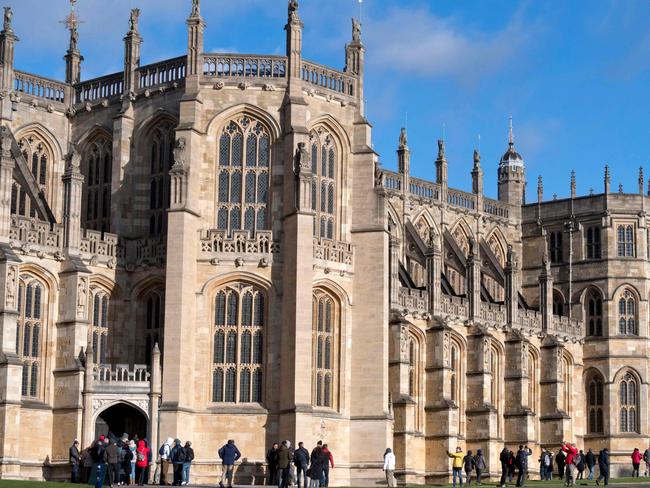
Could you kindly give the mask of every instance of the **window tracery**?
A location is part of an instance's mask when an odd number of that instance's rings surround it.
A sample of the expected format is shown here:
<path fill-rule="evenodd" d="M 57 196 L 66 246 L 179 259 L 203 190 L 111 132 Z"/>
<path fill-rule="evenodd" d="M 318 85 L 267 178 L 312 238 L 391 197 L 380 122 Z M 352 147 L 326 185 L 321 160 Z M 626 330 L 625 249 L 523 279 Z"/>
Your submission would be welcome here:
<path fill-rule="evenodd" d="M 604 397 L 604 389 L 602 380 L 599 376 L 595 376 L 588 382 L 587 391 L 588 432 L 592 434 L 604 433 L 603 413 Z"/>
<path fill-rule="evenodd" d="M 51 195 L 50 174 L 53 157 L 47 146 L 39 137 L 31 133 L 19 139 L 18 145 L 36 183 L 45 196 L 49 199 Z M 12 182 L 11 199 L 11 213 L 22 216 L 37 217 L 37 210 L 26 191 L 17 181 Z"/>
<path fill-rule="evenodd" d="M 312 209 L 315 213 L 314 222 L 314 236 L 330 239 L 336 239 L 336 222 L 338 194 L 336 181 L 339 170 L 337 166 L 338 160 L 337 152 L 331 135 L 323 127 L 319 127 L 310 133 L 311 160 L 313 176 L 311 194 L 312 192 Z"/>
<path fill-rule="evenodd" d="M 638 331 L 636 315 L 637 313 L 636 299 L 633 293 L 628 289 L 626 289 L 618 300 L 619 308 L 618 312 L 619 316 L 619 334 L 624 335 L 638 335 Z"/>
<path fill-rule="evenodd" d="M 316 290 L 313 296 L 313 352 L 314 360 L 313 381 L 314 387 L 313 402 L 315 406 L 333 408 L 337 408 L 336 399 L 337 378 L 338 370 L 337 365 L 338 350 L 336 346 L 339 334 L 340 312 L 338 301 L 328 294 L 321 290 Z"/>
<path fill-rule="evenodd" d="M 637 415 L 637 404 L 638 398 L 637 383 L 634 377 L 630 373 L 626 373 L 620 383 L 619 388 L 620 416 L 620 432 L 627 433 L 631 433 L 638 432 Z"/>
<path fill-rule="evenodd" d="M 145 364 L 151 364 L 153 346 L 157 343 L 162 351 L 163 345 L 164 315 L 164 292 L 161 290 L 157 290 L 148 294 L 143 301 L 144 306 L 145 334 Z"/>
<path fill-rule="evenodd" d="M 173 152 L 175 143 L 175 124 L 167 119 L 157 125 L 152 131 L 149 140 L 149 150 L 150 148 L 148 173 L 149 189 L 149 233 L 153 236 L 160 236 L 165 234 L 167 230 L 167 216 L 166 211 L 169 206 L 170 196 L 170 179 L 169 172 L 174 162 Z"/>
<path fill-rule="evenodd" d="M 17 331 L 16 338 L 16 352 L 22 363 L 21 395 L 25 397 L 35 398 L 40 396 L 40 377 L 42 370 L 43 341 L 45 337 L 45 287 L 40 281 L 29 275 L 21 275 L 19 282 Z"/>
<path fill-rule="evenodd" d="M 85 208 L 82 212 L 82 226 L 86 228 L 106 232 L 110 232 L 112 164 L 112 143 L 107 137 L 97 137 L 90 145 L 84 158 L 83 168 L 84 178 L 84 196 L 83 200 Z"/>
<path fill-rule="evenodd" d="M 99 364 L 106 364 L 108 359 L 109 323 L 108 311 L 109 309 L 109 294 L 100 288 L 91 289 L 91 318 L 90 337 L 94 354 L 95 362 Z"/>
<path fill-rule="evenodd" d="M 595 291 L 593 290 L 588 293 L 586 304 L 587 334 L 589 336 L 602 336 L 603 332 L 602 321 L 603 321 L 602 302 L 602 297 Z"/>

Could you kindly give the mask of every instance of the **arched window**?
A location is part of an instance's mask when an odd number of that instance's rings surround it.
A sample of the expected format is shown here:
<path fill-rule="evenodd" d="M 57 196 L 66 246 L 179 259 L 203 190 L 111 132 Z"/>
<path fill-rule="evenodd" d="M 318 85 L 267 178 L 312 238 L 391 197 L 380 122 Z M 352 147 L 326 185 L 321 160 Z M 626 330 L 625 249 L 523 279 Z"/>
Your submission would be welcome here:
<path fill-rule="evenodd" d="M 265 294 L 260 288 L 246 283 L 230 283 L 216 291 L 215 302 L 213 334 L 212 387 L 212 401 L 218 403 L 262 403 L 263 399 L 264 337 L 264 327 L 266 320 Z"/>
<path fill-rule="evenodd" d="M 602 255 L 601 240 L 601 228 L 597 226 L 587 227 L 586 236 L 586 253 L 587 259 L 600 259 Z"/>
<path fill-rule="evenodd" d="M 634 377 L 628 372 L 620 382 L 619 389 L 620 415 L 620 432 L 627 433 L 631 433 L 638 432 L 637 408 L 638 396 L 638 386 Z"/>
<path fill-rule="evenodd" d="M 603 415 L 604 395 L 603 379 L 598 376 L 593 376 L 587 384 L 587 403 L 588 425 L 588 433 L 593 434 L 600 434 L 604 433 Z"/>
<path fill-rule="evenodd" d="M 105 232 L 110 232 L 112 161 L 112 142 L 107 137 L 99 136 L 91 143 L 83 158 L 82 171 L 84 175 L 84 187 L 82 205 L 82 227 Z"/>
<path fill-rule="evenodd" d="M 269 230 L 269 202 L 271 153 L 270 149 L 271 141 L 268 129 L 260 122 L 246 115 L 242 115 L 226 124 L 218 140 L 218 173 L 216 194 L 217 218 L 217 228 L 231 232 L 235 230 L 246 230 L 252 235 L 256 230 Z"/>
<path fill-rule="evenodd" d="M 45 307 L 46 299 L 45 292 L 46 288 L 41 282 L 28 275 L 21 275 L 19 282 L 17 329 L 16 340 L 16 352 L 23 364 L 21 388 L 21 394 L 26 397 L 40 397 L 40 373 L 42 369 L 43 343 L 45 336 Z"/>
<path fill-rule="evenodd" d="M 602 336 L 603 332 L 602 321 L 603 323 L 602 302 L 602 297 L 596 290 L 590 290 L 586 298 L 585 307 L 585 313 L 587 329 L 587 336 Z"/>
<path fill-rule="evenodd" d="M 539 381 L 537 371 L 537 362 L 536 357 L 533 353 L 529 351 L 528 354 L 527 370 L 528 380 L 528 406 L 532 412 L 537 412 L 538 382 Z"/>
<path fill-rule="evenodd" d="M 617 225 L 617 253 L 618 257 L 635 257 L 635 241 L 634 237 L 635 229 L 634 225 L 629 224 L 625 225 Z"/>
<path fill-rule="evenodd" d="M 563 262 L 562 232 L 561 229 L 557 231 L 553 231 L 549 233 L 549 246 L 550 258 L 552 263 L 559 263 Z"/>
<path fill-rule="evenodd" d="M 458 404 L 460 401 L 460 384 L 459 380 L 460 368 L 460 357 L 459 350 L 458 346 L 453 342 L 450 349 L 450 365 L 451 369 L 450 378 L 450 392 L 452 401 Z"/>
<path fill-rule="evenodd" d="M 619 334 L 624 335 L 638 335 L 637 318 L 637 309 L 635 296 L 631 291 L 626 289 L 619 299 L 618 304 L 619 328 Z"/>
<path fill-rule="evenodd" d="M 163 347 L 164 307 L 164 292 L 160 289 L 147 294 L 141 303 L 144 308 L 144 318 L 145 350 L 144 352 L 145 364 L 151 364 L 152 351 L 155 344 L 159 345 L 161 351 Z"/>
<path fill-rule="evenodd" d="M 19 139 L 18 145 L 34 179 L 36 184 L 44 194 L 47 200 L 51 199 L 53 191 L 51 187 L 51 176 L 53 156 L 47 146 L 39 136 L 34 133 L 29 133 Z M 37 212 L 36 207 L 29 197 L 27 192 L 15 180 L 12 187 L 11 204 L 11 209 L 12 213 L 23 216 L 37 217 Z"/>
<path fill-rule="evenodd" d="M 340 169 L 337 165 L 338 159 L 337 152 L 332 137 L 322 126 L 310 133 L 310 139 L 312 163 L 312 171 L 314 175 L 314 182 L 312 188 L 312 208 L 315 212 L 315 222 L 314 235 L 321 238 L 336 239 L 336 223 L 338 192 L 336 181 Z"/>
<path fill-rule="evenodd" d="M 553 314 L 559 316 L 564 316 L 565 308 L 564 298 L 560 292 L 554 289 L 553 294 Z"/>
<path fill-rule="evenodd" d="M 166 211 L 169 206 L 170 196 L 170 181 L 169 172 L 174 163 L 173 152 L 175 141 L 175 123 L 165 120 L 156 125 L 151 132 L 148 141 L 149 152 L 148 159 L 149 210 L 148 212 L 149 234 L 153 236 L 161 236 L 166 234 L 167 228 L 167 218 Z"/>
<path fill-rule="evenodd" d="M 571 405 L 572 407 L 571 399 L 572 387 L 571 389 L 572 375 L 572 367 L 571 363 L 569 359 L 566 355 L 562 355 L 560 359 L 561 364 L 560 369 L 562 381 L 562 394 L 561 392 L 562 399 L 561 403 L 563 407 L 564 412 L 570 415 L 571 413 Z"/>
<path fill-rule="evenodd" d="M 408 341 L 409 367 L 409 396 L 414 397 L 418 395 L 417 380 L 418 352 L 417 344 L 415 338 L 410 337 Z"/>
<path fill-rule="evenodd" d="M 313 383 L 314 387 L 313 398 L 313 404 L 318 407 L 337 408 L 337 399 L 336 390 L 338 383 L 337 379 L 338 371 L 338 350 L 337 346 L 338 340 L 340 317 L 338 302 L 334 297 L 321 290 L 315 290 L 313 297 L 313 352 Z"/>
<path fill-rule="evenodd" d="M 95 362 L 99 364 L 106 364 L 108 360 L 109 350 L 109 330 L 110 330 L 108 313 L 109 307 L 109 294 L 100 288 L 91 290 L 90 298 L 91 302 L 91 318 L 90 337 L 94 354 Z"/>

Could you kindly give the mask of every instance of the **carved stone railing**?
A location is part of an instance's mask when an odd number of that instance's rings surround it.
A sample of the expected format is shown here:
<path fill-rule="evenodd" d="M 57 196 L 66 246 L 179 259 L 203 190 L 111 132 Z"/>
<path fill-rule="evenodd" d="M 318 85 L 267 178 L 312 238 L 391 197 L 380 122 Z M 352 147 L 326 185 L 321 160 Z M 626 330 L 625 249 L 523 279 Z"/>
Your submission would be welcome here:
<path fill-rule="evenodd" d="M 402 178 L 399 174 L 392 172 L 384 170 L 381 175 L 381 185 L 384 189 L 396 191 L 401 191 L 402 187 Z"/>
<path fill-rule="evenodd" d="M 424 313 L 428 311 L 428 296 L 426 290 L 410 289 L 406 287 L 400 287 L 398 295 L 398 304 L 400 309 L 405 309 Z"/>
<path fill-rule="evenodd" d="M 476 195 L 469 193 L 457 190 L 449 189 L 447 193 L 447 203 L 452 206 L 473 210 L 476 208 Z"/>
<path fill-rule="evenodd" d="M 286 78 L 287 72 L 287 58 L 284 56 L 262 55 L 218 54 L 204 54 L 203 59 L 204 66 L 203 71 L 204 77 L 211 78 L 230 78 L 261 79 Z"/>
<path fill-rule="evenodd" d="M 150 374 L 146 365 L 138 365 L 138 364 L 131 366 L 127 364 L 120 364 L 112 365 L 101 364 L 93 366 L 93 382 L 105 382 L 138 383 L 149 382 Z"/>
<path fill-rule="evenodd" d="M 460 297 L 452 296 L 443 294 L 442 297 L 441 310 L 443 314 L 461 318 L 464 318 L 468 316 L 468 303 L 467 299 Z"/>
<path fill-rule="evenodd" d="M 59 224 L 52 224 L 33 218 L 11 215 L 10 233 L 9 236 L 11 241 L 13 241 L 17 247 L 26 246 L 35 248 L 43 251 L 56 252 L 61 250 L 63 242 L 63 227 Z"/>
<path fill-rule="evenodd" d="M 584 333 L 583 331 L 581 322 L 571 319 L 570 321 L 568 317 L 553 316 L 551 323 L 551 328 L 548 332 L 553 334 L 570 336 L 573 337 L 582 337 Z"/>
<path fill-rule="evenodd" d="M 541 331 L 542 327 L 542 318 L 541 313 L 531 310 L 524 310 L 520 309 L 518 312 L 518 322 L 522 327 L 533 330 L 537 330 Z"/>
<path fill-rule="evenodd" d="M 75 103 L 80 103 L 89 102 L 121 96 L 124 88 L 124 72 L 112 74 L 80 83 L 75 86 Z"/>
<path fill-rule="evenodd" d="M 502 326 L 506 325 L 506 309 L 504 305 L 498 304 L 493 303 L 481 302 L 480 313 L 480 317 L 481 319 L 492 323 L 498 326 Z"/>
<path fill-rule="evenodd" d="M 314 238 L 314 243 L 313 254 L 314 258 L 346 265 L 352 265 L 353 263 L 354 248 L 352 244 L 323 238 Z"/>
<path fill-rule="evenodd" d="M 176 58 L 144 66 L 137 70 L 139 80 L 138 85 L 139 89 L 144 89 L 163 86 L 170 84 L 177 83 L 186 78 L 186 66 L 187 56 L 182 56 Z"/>
<path fill-rule="evenodd" d="M 410 191 L 411 195 L 438 200 L 440 188 L 438 184 L 415 178 L 409 178 L 410 186 Z"/>
<path fill-rule="evenodd" d="M 93 256 L 111 259 L 117 259 L 120 255 L 118 243 L 118 235 L 87 229 L 82 229 L 82 233 L 79 247 L 81 252 Z"/>
<path fill-rule="evenodd" d="M 492 199 L 484 198 L 483 209 L 485 213 L 499 217 L 508 218 L 510 209 L 509 205 L 505 203 L 497 201 Z"/>
<path fill-rule="evenodd" d="M 34 97 L 43 99 L 59 103 L 65 103 L 65 93 L 68 86 L 63 83 L 43 77 L 16 70 L 14 80 L 14 91 L 22 93 Z"/>
<path fill-rule="evenodd" d="M 357 79 L 353 76 L 347 74 L 309 61 L 303 61 L 301 67 L 301 76 L 303 80 L 309 84 L 318 86 L 318 87 L 350 97 L 356 96 L 356 87 Z"/>
<path fill-rule="evenodd" d="M 250 254 L 276 254 L 280 252 L 280 243 L 274 240 L 272 231 L 257 231 L 251 236 L 250 232 L 245 230 L 235 231 L 229 234 L 227 231 L 219 230 L 204 230 L 200 232 L 200 251 L 206 253 L 227 253 Z"/>

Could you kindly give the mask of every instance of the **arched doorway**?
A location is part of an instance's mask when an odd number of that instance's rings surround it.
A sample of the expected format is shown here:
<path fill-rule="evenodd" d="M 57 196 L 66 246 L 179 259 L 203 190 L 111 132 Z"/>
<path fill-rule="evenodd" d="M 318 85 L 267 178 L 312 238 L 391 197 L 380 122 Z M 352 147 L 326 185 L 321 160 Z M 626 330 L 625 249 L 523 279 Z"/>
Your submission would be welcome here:
<path fill-rule="evenodd" d="M 126 403 L 118 403 L 103 411 L 97 416 L 95 424 L 95 439 L 102 435 L 106 435 L 110 432 L 119 438 L 125 432 L 132 438 L 136 435 L 141 439 L 149 436 L 147 418 L 142 411 Z"/>

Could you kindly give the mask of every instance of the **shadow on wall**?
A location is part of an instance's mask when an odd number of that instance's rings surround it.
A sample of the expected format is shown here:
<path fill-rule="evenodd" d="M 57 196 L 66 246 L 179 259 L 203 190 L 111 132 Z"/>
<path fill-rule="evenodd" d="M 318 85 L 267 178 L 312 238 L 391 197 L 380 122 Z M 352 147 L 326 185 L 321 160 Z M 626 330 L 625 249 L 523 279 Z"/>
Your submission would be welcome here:
<path fill-rule="evenodd" d="M 233 479 L 233 484 L 238 485 L 265 485 L 266 473 L 264 464 L 260 462 L 249 462 L 247 458 L 242 458 L 236 467 Z"/>

